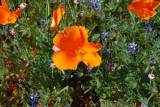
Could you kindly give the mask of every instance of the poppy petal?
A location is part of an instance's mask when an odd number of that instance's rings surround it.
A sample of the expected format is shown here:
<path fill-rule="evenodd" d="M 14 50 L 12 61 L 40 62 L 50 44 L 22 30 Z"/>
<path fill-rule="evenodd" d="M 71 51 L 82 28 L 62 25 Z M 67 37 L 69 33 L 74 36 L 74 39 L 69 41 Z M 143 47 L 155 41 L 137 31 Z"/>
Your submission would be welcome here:
<path fill-rule="evenodd" d="M 55 20 L 56 19 L 52 18 L 52 21 L 50 29 L 54 29 L 58 26 L 55 25 Z"/>
<path fill-rule="evenodd" d="M 63 6 L 61 6 L 61 7 L 57 9 L 53 12 L 53 16 L 52 23 L 50 27 L 50 29 L 56 29 L 58 25 L 61 20 L 63 15 L 64 15 L 65 11 L 65 7 Z"/>
<path fill-rule="evenodd" d="M 62 6 L 58 9 L 57 14 L 58 18 L 57 18 L 56 22 L 57 20 L 57 26 L 58 24 L 61 20 L 63 15 L 64 15 L 65 11 L 65 7 L 63 6 Z"/>
<path fill-rule="evenodd" d="M 11 13 L 11 12 L 6 9 L 5 7 L 1 6 L 0 7 L 0 24 L 6 25 L 7 23 L 8 25 L 8 20 L 7 19 Z"/>
<path fill-rule="evenodd" d="M 83 62 L 90 68 L 91 67 L 95 67 L 99 66 L 101 62 L 101 58 L 99 54 L 96 52 L 88 52 L 82 59 Z"/>
<path fill-rule="evenodd" d="M 2 6 L 3 6 L 8 10 L 10 11 L 5 0 L 1 0 L 1 2 Z"/>
<path fill-rule="evenodd" d="M 63 40 L 63 34 L 64 33 L 60 32 L 54 37 L 53 42 L 53 44 L 58 48 L 60 49 L 61 41 L 62 38 Z"/>
<path fill-rule="evenodd" d="M 83 33 L 84 38 L 87 39 L 88 39 L 88 32 L 85 27 L 81 26 L 79 26 L 79 28 Z"/>
<path fill-rule="evenodd" d="M 133 1 L 132 3 L 127 6 L 127 8 L 128 10 L 138 14 L 139 13 L 139 9 L 140 11 L 144 6 L 144 2 L 137 0 L 138 1 Z"/>
<path fill-rule="evenodd" d="M 83 36 L 84 35 L 81 35 L 79 28 L 76 26 L 72 26 L 67 28 L 63 31 L 65 32 L 59 32 L 55 37 L 53 40 L 54 45 L 56 45 L 59 49 L 64 50 L 74 50 L 83 46 L 84 44 L 84 40 L 85 40 Z"/>
<path fill-rule="evenodd" d="M 151 3 L 150 8 L 151 10 L 155 10 L 160 4 L 160 1 L 154 1 L 152 2 Z"/>
<path fill-rule="evenodd" d="M 22 13 L 22 10 L 20 9 L 18 9 L 13 13 L 17 15 L 17 17 L 21 15 L 20 14 Z"/>
<path fill-rule="evenodd" d="M 56 67 L 62 70 L 66 70 L 71 69 L 76 70 L 78 65 L 81 61 L 81 57 L 77 55 L 76 56 L 73 52 L 65 51 L 59 51 L 54 53 L 52 58 L 54 62 Z"/>
<path fill-rule="evenodd" d="M 149 17 L 153 17 L 158 13 L 156 11 L 152 11 L 152 15 Z"/>
<path fill-rule="evenodd" d="M 101 43 L 98 43 L 96 44 L 92 42 L 90 43 L 85 44 L 83 48 L 85 49 L 83 50 L 86 50 L 88 52 L 96 52 L 100 50 L 101 48 Z"/>

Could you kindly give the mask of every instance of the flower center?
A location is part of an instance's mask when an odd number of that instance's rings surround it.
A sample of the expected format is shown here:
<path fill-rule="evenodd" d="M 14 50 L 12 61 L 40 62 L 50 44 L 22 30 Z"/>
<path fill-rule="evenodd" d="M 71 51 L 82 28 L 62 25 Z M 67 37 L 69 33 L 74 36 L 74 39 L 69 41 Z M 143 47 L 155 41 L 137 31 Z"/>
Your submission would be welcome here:
<path fill-rule="evenodd" d="M 80 48 L 76 50 L 75 49 L 75 53 L 80 56 L 81 56 L 82 59 L 86 54 L 88 52 L 84 50 L 85 49 Z"/>
<path fill-rule="evenodd" d="M 12 20 L 17 18 L 17 15 L 16 15 L 12 13 L 11 13 L 8 18 L 8 21 L 11 22 Z"/>
<path fill-rule="evenodd" d="M 142 8 L 139 12 L 139 13 L 142 18 L 147 17 L 148 17 L 152 16 L 153 12 L 152 14 L 152 10 L 151 12 L 150 10 L 146 8 Z"/>

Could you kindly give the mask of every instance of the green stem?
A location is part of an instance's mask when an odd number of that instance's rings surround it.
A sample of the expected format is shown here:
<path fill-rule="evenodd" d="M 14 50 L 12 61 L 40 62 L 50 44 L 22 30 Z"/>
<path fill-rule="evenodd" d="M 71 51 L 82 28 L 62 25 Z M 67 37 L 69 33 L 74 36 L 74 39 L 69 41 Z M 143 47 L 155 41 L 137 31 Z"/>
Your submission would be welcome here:
<path fill-rule="evenodd" d="M 154 93 L 152 93 L 148 99 L 148 101 L 153 97 Z"/>
<path fill-rule="evenodd" d="M 52 69 L 52 78 L 54 78 L 53 67 Z"/>
<path fill-rule="evenodd" d="M 18 40 L 19 40 L 19 41 L 22 40 L 23 45 L 25 49 L 27 51 L 27 58 L 29 58 L 30 56 L 27 46 L 25 45 L 25 43 L 23 39 L 21 39 L 21 37 L 19 37 L 19 34 L 17 34 L 17 36 L 14 37 Z M 17 37 L 18 36 L 18 38 Z M 18 39 L 19 38 L 19 39 Z"/>
<path fill-rule="evenodd" d="M 24 14 L 27 25 L 31 30 L 31 32 L 32 30 L 34 34 L 37 35 L 38 35 L 35 31 L 30 25 L 27 19 L 26 12 L 24 10 Z"/>
<path fill-rule="evenodd" d="M 46 18 L 47 24 L 48 36 L 48 41 L 49 43 L 49 39 L 50 33 L 49 32 L 50 20 L 49 18 L 50 14 L 50 5 L 49 0 L 46 0 L 47 7 L 46 12 Z"/>
<path fill-rule="evenodd" d="M 71 6 L 69 2 L 69 0 L 66 1 L 68 1 L 69 9 L 71 13 L 72 18 L 73 18 L 73 14 Z"/>
<path fill-rule="evenodd" d="M 57 91 L 57 95 L 58 95 L 70 87 L 67 86 L 61 90 L 58 92 Z"/>

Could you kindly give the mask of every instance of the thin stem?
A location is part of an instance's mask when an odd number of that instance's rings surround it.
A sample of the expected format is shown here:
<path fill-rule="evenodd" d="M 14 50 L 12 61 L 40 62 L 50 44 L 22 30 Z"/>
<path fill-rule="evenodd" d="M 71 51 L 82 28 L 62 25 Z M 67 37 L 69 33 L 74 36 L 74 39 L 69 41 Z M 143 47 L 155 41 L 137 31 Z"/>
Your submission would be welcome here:
<path fill-rule="evenodd" d="M 32 30 L 34 34 L 37 35 L 38 35 L 35 31 L 30 25 L 27 19 L 26 12 L 24 10 L 23 14 L 24 12 L 25 19 L 28 26 L 31 30 L 31 32 Z"/>
<path fill-rule="evenodd" d="M 72 8 L 71 8 L 69 0 L 66 0 L 69 2 L 67 2 L 69 6 L 69 10 L 71 11 L 71 15 L 73 19 L 73 15 Z"/>
<path fill-rule="evenodd" d="M 49 18 L 50 14 L 50 5 L 49 0 L 46 0 L 47 7 L 46 12 L 46 18 L 47 24 L 48 36 L 48 41 L 49 43 L 49 39 L 50 33 L 49 32 L 50 20 Z"/>
<path fill-rule="evenodd" d="M 153 97 L 154 93 L 152 93 L 148 99 L 148 101 Z"/>

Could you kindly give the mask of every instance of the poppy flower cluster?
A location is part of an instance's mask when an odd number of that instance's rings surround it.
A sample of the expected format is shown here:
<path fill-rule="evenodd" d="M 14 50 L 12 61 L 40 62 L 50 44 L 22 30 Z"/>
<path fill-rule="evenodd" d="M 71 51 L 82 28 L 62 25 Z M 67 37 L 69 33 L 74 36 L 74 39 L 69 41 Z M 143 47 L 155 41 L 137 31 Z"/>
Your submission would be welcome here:
<path fill-rule="evenodd" d="M 84 26 L 73 26 L 66 28 L 63 32 L 59 32 L 55 37 L 53 40 L 53 44 L 58 48 L 61 50 L 54 53 L 52 58 L 54 63 L 56 67 L 62 70 L 66 70 L 71 69 L 76 70 L 79 63 L 82 61 L 88 66 L 86 67 L 92 68 L 90 67 L 95 67 L 99 66 L 101 62 L 101 58 L 99 54 L 96 52 L 99 51 L 101 49 L 101 45 L 100 43 L 94 44 L 96 43 L 88 43 L 88 33 Z"/>
<path fill-rule="evenodd" d="M 151 16 L 152 17 L 153 17 L 158 13 L 154 10 L 160 5 L 160 1 L 148 0 L 135 0 L 130 3 L 132 4 L 129 4 L 127 8 L 128 10 L 133 12 L 139 15 L 141 19 L 145 20 L 149 20 Z"/>

